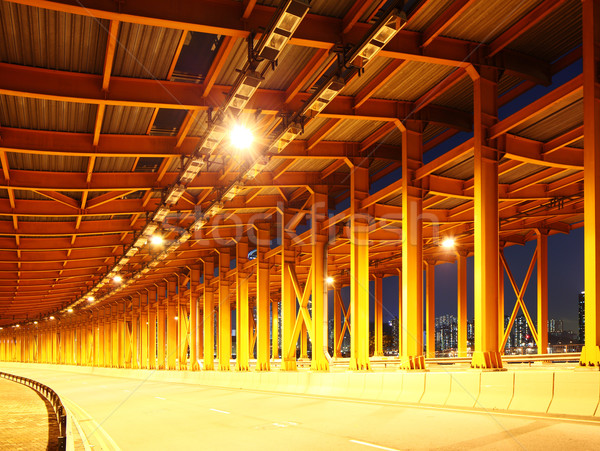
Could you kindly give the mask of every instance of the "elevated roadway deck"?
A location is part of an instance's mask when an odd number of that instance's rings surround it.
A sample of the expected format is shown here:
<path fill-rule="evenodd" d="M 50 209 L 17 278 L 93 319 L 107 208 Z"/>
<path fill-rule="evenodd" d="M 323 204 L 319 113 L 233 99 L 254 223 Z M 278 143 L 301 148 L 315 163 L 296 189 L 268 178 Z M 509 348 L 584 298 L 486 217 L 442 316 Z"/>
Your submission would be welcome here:
<path fill-rule="evenodd" d="M 299 371 L 295 373 L 262 373 L 178 372 L 164 371 L 152 372 L 112 369 L 41 365 L 2 364 L 2 369 L 40 380 L 56 390 L 75 415 L 91 443 L 102 443 L 96 449 L 276 449 L 450 449 L 483 448 L 488 449 L 597 448 L 600 444 L 600 422 L 592 416 L 575 418 L 567 415 L 522 413 L 486 407 L 484 393 L 489 401 L 495 395 L 482 384 L 479 410 L 445 406 L 419 405 L 396 398 L 391 401 L 381 397 L 386 377 L 402 377 L 403 388 L 418 383 L 419 374 L 438 388 L 420 395 L 434 399 L 437 393 L 444 391 L 442 378 L 449 373 L 445 371 L 431 371 L 427 373 L 374 372 L 368 373 L 333 372 L 324 374 Z M 535 373 L 535 380 L 540 381 L 539 373 L 598 375 L 598 373 L 577 373 L 570 368 L 549 370 L 541 367 L 503 372 L 504 378 L 522 378 Z M 351 386 L 353 374 L 359 380 L 370 377 L 368 386 L 364 379 L 359 398 L 351 399 L 345 396 L 351 391 L 327 390 L 345 375 L 347 389 Z M 308 383 L 300 394 L 283 393 L 282 377 L 295 375 L 297 381 L 305 377 Z M 237 389 L 234 380 L 251 383 L 253 388 Z M 455 374 L 485 375 L 486 373 L 462 371 Z M 513 402 L 518 389 L 510 388 Z"/>

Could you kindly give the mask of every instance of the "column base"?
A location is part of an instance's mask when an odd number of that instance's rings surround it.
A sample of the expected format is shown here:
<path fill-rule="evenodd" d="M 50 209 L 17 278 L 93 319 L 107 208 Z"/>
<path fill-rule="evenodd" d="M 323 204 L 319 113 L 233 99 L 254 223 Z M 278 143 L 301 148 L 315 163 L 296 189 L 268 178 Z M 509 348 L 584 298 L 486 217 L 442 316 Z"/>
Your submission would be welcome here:
<path fill-rule="evenodd" d="M 583 346 L 581 353 L 579 365 L 583 367 L 593 367 L 600 368 L 600 346 Z"/>
<path fill-rule="evenodd" d="M 281 364 L 281 370 L 284 371 L 296 371 L 297 369 L 297 365 L 295 360 L 291 360 L 289 361 L 283 360 Z"/>
<path fill-rule="evenodd" d="M 371 369 L 369 360 L 367 357 L 366 361 L 359 361 L 359 360 L 355 358 L 351 358 L 349 365 L 349 369 L 353 371 L 367 371 Z"/>
<path fill-rule="evenodd" d="M 257 362 L 256 366 L 255 371 L 260 372 L 266 371 L 270 371 L 270 366 L 269 362 L 263 362 L 261 363 Z"/>
<path fill-rule="evenodd" d="M 329 364 L 326 359 L 325 361 L 317 360 L 313 360 L 311 363 L 311 368 L 310 366 L 311 371 L 329 371 Z"/>
<path fill-rule="evenodd" d="M 471 364 L 471 368 L 477 369 L 488 370 L 507 370 L 503 366 L 503 364 L 500 353 L 497 351 L 475 351 L 473 354 Z"/>
<path fill-rule="evenodd" d="M 249 365 L 246 363 L 242 364 L 238 363 L 236 365 L 236 371 L 240 372 L 244 372 L 249 371 Z"/>
<path fill-rule="evenodd" d="M 404 370 L 426 370 L 425 359 L 423 355 L 419 355 L 417 356 L 401 356 L 399 369 Z"/>

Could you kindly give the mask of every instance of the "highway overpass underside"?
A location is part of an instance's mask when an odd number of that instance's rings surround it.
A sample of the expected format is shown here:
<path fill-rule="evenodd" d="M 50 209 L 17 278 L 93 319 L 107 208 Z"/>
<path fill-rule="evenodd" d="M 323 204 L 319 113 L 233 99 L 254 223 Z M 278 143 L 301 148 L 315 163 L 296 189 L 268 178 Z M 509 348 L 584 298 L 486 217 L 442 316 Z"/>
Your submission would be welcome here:
<path fill-rule="evenodd" d="M 517 391 L 517 372 L 506 371 L 505 343 L 518 312 L 525 314 L 540 355 L 548 349 L 548 236 L 585 226 L 585 344 L 578 358 L 581 375 L 566 365 L 550 373 L 553 390 L 566 371 L 565 388 L 582 379 L 595 408 L 572 414 L 594 415 L 598 404 L 599 330 L 600 238 L 600 0 L 580 0 L 334 1 L 282 1 L 278 8 L 254 1 L 81 1 L 4 0 L 0 4 L 0 279 L 0 361 L 138 370 L 180 370 L 206 383 L 215 371 L 214 380 L 244 388 L 240 372 L 278 374 L 271 383 L 281 387 L 279 378 L 310 377 L 298 365 L 309 360 L 312 382 L 320 372 L 338 373 L 342 364 L 346 387 L 356 371 L 366 390 L 380 390 L 395 377 L 444 388 L 435 358 L 435 265 L 457 264 L 458 366 L 467 361 L 475 378 L 512 378 L 508 386 Z M 360 372 L 380 368 L 383 352 L 383 278 L 398 278 L 398 356 L 387 363 L 403 375 L 374 377 Z M 517 283 L 503 249 L 535 240 L 537 245 L 522 286 Z M 467 263 L 474 256 L 474 344 L 467 350 Z M 522 298 L 530 279 L 538 284 L 535 323 Z M 510 279 L 517 299 L 505 328 L 504 276 Z M 250 129 L 255 139 L 229 135 L 241 125 Z M 350 334 L 350 359 L 341 359 L 342 341 Z M 369 347 L 369 322 L 375 323 L 373 352 Z M 342 287 L 349 287 L 350 301 L 342 299 Z M 537 386 L 535 376 L 520 385 Z"/>

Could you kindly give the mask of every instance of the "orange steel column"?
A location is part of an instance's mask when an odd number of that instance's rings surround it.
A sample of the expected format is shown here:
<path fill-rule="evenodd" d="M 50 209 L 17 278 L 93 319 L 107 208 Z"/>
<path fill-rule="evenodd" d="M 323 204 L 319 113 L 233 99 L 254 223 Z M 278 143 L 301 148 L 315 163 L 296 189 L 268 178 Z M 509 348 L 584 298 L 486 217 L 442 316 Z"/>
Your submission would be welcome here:
<path fill-rule="evenodd" d="M 311 211 L 311 224 L 312 232 L 311 237 L 312 259 L 312 288 L 311 292 L 312 308 L 312 348 L 311 371 L 329 371 L 328 350 L 328 325 L 326 279 L 325 247 L 328 237 L 322 232 L 322 224 L 327 218 L 328 207 L 326 190 L 319 187 L 314 189 Z"/>
<path fill-rule="evenodd" d="M 293 334 L 296 317 L 296 295 L 293 289 L 289 266 L 294 264 L 294 253 L 291 247 L 291 239 L 286 236 L 286 231 L 283 225 L 287 223 L 287 215 L 283 215 L 279 232 L 281 239 L 281 291 L 282 313 L 281 325 L 282 331 L 282 357 L 281 370 L 292 371 L 297 370 L 296 351 L 297 340 L 293 342 Z"/>
<path fill-rule="evenodd" d="M 167 296 L 165 300 L 167 313 L 166 317 L 167 333 L 167 368 L 170 370 L 177 370 L 178 340 L 177 334 L 178 326 L 178 308 L 177 295 L 176 291 L 178 287 L 175 280 L 166 280 Z"/>
<path fill-rule="evenodd" d="M 129 348 L 128 344 L 126 316 L 126 304 L 124 303 L 117 306 L 118 316 L 118 338 L 119 344 L 118 348 L 119 360 L 119 368 L 125 368 L 125 359 L 127 351 L 125 347 Z"/>
<path fill-rule="evenodd" d="M 111 307 L 111 335 L 112 355 L 112 359 L 111 363 L 113 368 L 118 368 L 120 363 L 120 354 L 119 352 L 121 341 L 119 337 L 119 333 L 120 329 L 119 324 L 119 308 L 118 304 Z"/>
<path fill-rule="evenodd" d="M 219 371 L 230 371 L 231 347 L 231 304 L 229 294 L 230 285 L 227 277 L 227 273 L 230 268 L 230 253 L 228 248 L 224 248 L 219 251 L 219 262 L 218 293 L 219 298 L 218 323 L 218 336 L 219 344 L 218 348 L 219 356 Z"/>
<path fill-rule="evenodd" d="M 435 262 L 431 261 L 426 261 L 426 356 L 429 358 L 435 358 Z"/>
<path fill-rule="evenodd" d="M 140 326 L 139 324 L 140 332 L 140 368 L 147 369 L 149 368 L 148 354 L 149 344 L 148 336 L 149 324 L 148 312 L 149 310 L 148 306 L 149 296 L 148 291 L 140 295 Z"/>
<path fill-rule="evenodd" d="M 273 360 L 278 359 L 279 357 L 279 316 L 278 314 L 279 302 L 276 301 L 271 303 L 271 316 L 272 320 L 271 337 L 271 356 Z"/>
<path fill-rule="evenodd" d="M 136 369 L 140 367 L 139 364 L 140 361 L 139 356 L 139 326 L 140 310 L 138 306 L 142 299 L 138 299 L 137 306 L 135 301 L 132 301 L 131 314 L 131 366 L 129 367 Z"/>
<path fill-rule="evenodd" d="M 269 318 L 270 310 L 269 274 L 270 270 L 266 255 L 270 248 L 269 224 L 259 224 L 256 229 L 257 247 L 256 270 L 256 302 L 257 354 L 256 371 L 266 371 L 270 370 L 270 322 Z"/>
<path fill-rule="evenodd" d="M 150 301 L 150 291 L 148 294 L 148 307 L 147 305 L 148 313 L 148 363 L 148 369 L 157 369 L 157 314 L 156 316 L 157 311 L 156 306 L 153 306 Z M 153 297 L 156 304 L 158 302 L 158 295 L 156 290 Z"/>
<path fill-rule="evenodd" d="M 308 360 L 308 334 L 307 329 L 305 324 L 303 323 L 300 334 L 300 359 Z"/>
<path fill-rule="evenodd" d="M 600 366 L 600 244 L 600 99 L 598 82 L 600 67 L 600 0 L 584 0 L 582 13 L 583 23 L 583 77 L 584 131 L 584 220 L 585 228 L 584 232 L 585 284 L 585 342 L 580 359 L 580 366 Z"/>
<path fill-rule="evenodd" d="M 467 311 L 467 256 L 468 252 L 460 249 L 457 253 L 457 321 L 457 348 L 459 357 L 467 357 L 467 322 L 468 318 Z"/>
<path fill-rule="evenodd" d="M 474 252 L 475 259 L 474 270 L 474 308 L 475 344 L 471 367 L 483 369 L 499 369 L 503 366 L 499 351 L 498 311 L 499 251 L 498 186 L 498 150 L 491 147 L 486 138 L 487 128 L 497 121 L 497 70 L 489 68 L 482 68 L 479 74 L 472 73 L 474 92 Z"/>
<path fill-rule="evenodd" d="M 165 369 L 166 359 L 165 360 L 166 344 L 166 336 L 167 314 L 167 306 L 166 287 L 158 285 L 157 288 L 157 320 L 158 324 L 157 329 L 157 343 L 158 347 L 157 354 L 157 369 L 161 370 Z"/>
<path fill-rule="evenodd" d="M 499 265 L 499 274 L 498 297 L 498 334 L 499 344 L 503 343 L 504 337 L 504 313 L 505 309 L 504 307 L 505 295 L 504 284 L 505 270 L 500 258 Z M 500 354 L 504 354 L 504 348 L 499 349 Z M 500 252 L 503 248 L 502 242 L 500 246 Z"/>
<path fill-rule="evenodd" d="M 544 354 L 548 352 L 548 331 L 547 327 L 548 317 L 548 247 L 547 240 L 548 236 L 547 231 L 536 229 L 537 237 L 537 318 L 538 354 Z"/>
<path fill-rule="evenodd" d="M 334 358 L 341 358 L 341 347 L 338 347 L 338 343 L 340 343 L 342 326 L 341 325 L 341 284 L 339 283 L 335 283 L 334 287 L 334 316 L 333 335 L 334 341 L 333 346 Z"/>
<path fill-rule="evenodd" d="M 204 266 L 203 289 L 204 293 L 203 298 L 203 340 L 204 344 L 203 359 L 203 364 L 204 370 L 214 370 L 214 293 L 210 283 L 214 277 L 214 261 L 212 257 L 204 258 Z"/>
<path fill-rule="evenodd" d="M 374 332 L 375 336 L 374 351 L 374 356 L 383 356 L 383 307 L 382 296 L 383 298 L 383 279 L 381 275 L 376 275 L 374 278 L 375 291 L 374 302 Z"/>
<path fill-rule="evenodd" d="M 351 355 L 349 367 L 352 370 L 370 370 L 369 349 L 369 274 L 368 219 L 362 212 L 361 202 L 369 194 L 369 179 L 368 168 L 362 160 L 351 168 L 350 211 L 350 257 L 351 261 L 350 276 L 350 283 L 351 301 L 350 306 L 351 316 L 350 320 L 351 326 L 350 336 L 351 340 Z"/>
<path fill-rule="evenodd" d="M 398 279 L 398 330 L 397 334 L 398 346 L 398 356 L 402 356 L 402 332 L 403 324 L 402 320 L 403 316 L 403 287 L 402 283 L 403 279 L 402 274 L 402 269 L 397 267 Z"/>
<path fill-rule="evenodd" d="M 249 301 L 248 297 L 249 275 L 245 270 L 245 266 L 248 260 L 248 241 L 245 239 L 237 243 L 236 248 L 236 343 L 236 371 L 249 371 L 250 338 L 249 321 Z"/>
<path fill-rule="evenodd" d="M 200 369 L 198 349 L 199 349 L 199 343 L 198 339 L 201 334 L 199 327 L 200 323 L 198 314 L 199 312 L 197 287 L 198 288 L 200 277 L 200 268 L 197 266 L 193 266 L 190 270 L 189 295 L 190 333 L 190 362 L 192 371 L 197 371 Z"/>
<path fill-rule="evenodd" d="M 414 180 L 414 173 L 422 164 L 422 127 L 419 122 L 407 121 L 402 136 L 402 307 L 402 348 L 400 368 L 408 370 L 425 369 L 425 363 L 423 353 L 423 291 L 422 216 L 422 190 L 419 182 Z"/>

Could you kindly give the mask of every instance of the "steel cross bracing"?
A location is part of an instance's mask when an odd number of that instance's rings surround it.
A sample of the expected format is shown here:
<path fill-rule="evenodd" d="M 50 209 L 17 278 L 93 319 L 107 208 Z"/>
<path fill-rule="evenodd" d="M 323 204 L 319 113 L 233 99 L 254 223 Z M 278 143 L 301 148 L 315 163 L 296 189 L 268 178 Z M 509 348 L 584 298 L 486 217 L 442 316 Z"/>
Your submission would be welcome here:
<path fill-rule="evenodd" d="M 486 70 L 496 71 L 497 106 L 502 106 L 581 58 L 580 35 L 543 55 L 526 43 L 558 23 L 581 29 L 581 8 L 565 1 L 541 1 L 516 11 L 486 39 L 466 35 L 464 23 L 494 21 L 496 5 L 482 12 L 473 1 L 456 2 L 445 10 L 433 1 L 417 2 L 404 19 L 390 19 L 377 10 L 380 2 L 349 2 L 334 13 L 312 8 L 289 39 L 275 66 L 248 59 L 247 40 L 255 30 L 253 52 L 260 53 L 279 10 L 250 2 L 211 2 L 210 14 L 197 2 L 183 14 L 165 11 L 158 2 L 126 2 L 117 14 L 111 2 L 96 2 L 85 9 L 73 2 L 3 2 L 3 28 L 10 28 L 18 14 L 62 14 L 80 21 L 100 19 L 98 71 L 29 62 L 15 54 L 1 58 L 0 91 L 8 115 L 16 119 L 1 118 L 0 141 L 4 197 L 0 202 L 2 237 L 0 241 L 0 322 L 4 325 L 44 318 L 61 310 L 63 317 L 76 300 L 94 315 L 113 302 L 128 303 L 162 280 L 186 273 L 215 250 L 235 245 L 258 223 L 271 224 L 270 236 L 275 239 L 277 218 L 285 218 L 290 234 L 310 221 L 313 192 L 325 186 L 330 208 L 353 196 L 349 174 L 368 155 L 368 184 L 387 179 L 402 166 L 401 138 L 409 124 L 426 152 L 458 131 L 472 129 L 471 84 Z M 583 122 L 581 115 L 584 80 L 583 74 L 555 88 L 531 104 L 505 118 L 483 126 L 498 151 L 499 240 L 503 245 L 522 244 L 536 237 L 537 229 L 562 234 L 582 225 L 583 202 Z M 412 185 L 422 192 L 423 230 L 423 258 L 455 262 L 456 254 L 439 249 L 437 237 L 451 234 L 466 254 L 474 252 L 476 184 L 471 167 L 477 143 L 472 138 L 428 162 L 415 166 Z M 354 209 L 342 210 L 323 222 L 319 233 L 328 240 L 326 273 L 336 274 L 336 283 L 350 283 L 353 232 L 350 221 L 357 211 L 368 215 L 369 273 L 377 275 L 396 275 L 402 260 L 401 242 L 403 181 L 399 180 L 354 200 Z M 240 103 L 239 118 L 255 117 L 270 157 L 239 165 L 223 143 L 215 153 L 201 152 L 224 108 L 233 103 L 238 87 L 245 84 L 256 89 Z M 132 76 L 123 69 L 128 29 L 152 26 L 175 33 L 160 90 L 155 81 Z M 200 85 L 171 80 L 192 33 L 217 33 L 225 37 Z M 43 105 L 84 108 L 90 125 L 71 129 L 34 123 L 27 106 Z M 295 235 L 290 243 L 299 283 L 304 283 L 313 264 L 314 230 Z M 134 245 L 156 216 L 170 212 L 161 226 L 169 242 L 167 255 Z M 160 109 L 186 110 L 181 125 L 169 136 L 148 134 Z M 117 112 L 151 111 L 140 135 L 111 129 Z M 376 45 L 376 24 L 395 28 L 393 35 L 372 58 L 348 62 L 368 44 Z M 276 294 L 279 284 L 281 246 L 264 252 L 270 268 L 269 291 Z M 234 282 L 238 271 L 249 274 L 248 298 L 256 297 L 253 259 L 225 275 Z M 103 276 L 117 269 L 129 275 L 117 292 Z M 134 171 L 149 158 L 159 159 L 154 173 Z M 199 161 L 200 176 L 181 180 L 192 161 Z M 92 292 L 98 300 L 91 306 L 85 295 L 104 281 L 105 286 Z M 180 296 L 201 293 L 182 286 Z M 42 167 L 34 167 L 26 158 L 37 159 Z M 119 170 L 108 161 L 125 163 Z"/>

